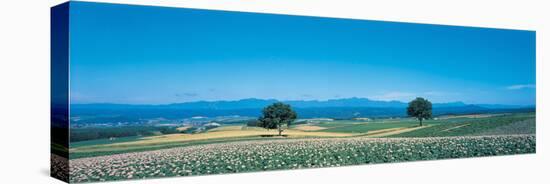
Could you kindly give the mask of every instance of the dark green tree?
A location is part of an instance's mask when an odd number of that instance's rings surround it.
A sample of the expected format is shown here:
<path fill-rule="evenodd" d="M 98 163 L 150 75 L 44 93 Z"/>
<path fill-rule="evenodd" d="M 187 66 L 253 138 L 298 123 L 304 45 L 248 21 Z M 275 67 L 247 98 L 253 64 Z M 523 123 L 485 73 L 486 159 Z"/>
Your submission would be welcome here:
<path fill-rule="evenodd" d="M 278 129 L 279 137 L 283 131 L 283 127 L 285 124 L 288 128 L 292 122 L 298 117 L 295 111 L 293 111 L 290 105 L 279 102 L 277 102 L 264 108 L 262 112 L 263 112 L 262 116 L 258 120 L 260 121 L 259 126 L 268 129 Z"/>
<path fill-rule="evenodd" d="M 420 126 L 422 126 L 422 121 L 428 119 L 432 118 L 432 103 L 426 99 L 419 97 L 416 98 L 416 99 L 408 103 L 407 112 L 408 116 L 417 118 L 420 122 Z"/>

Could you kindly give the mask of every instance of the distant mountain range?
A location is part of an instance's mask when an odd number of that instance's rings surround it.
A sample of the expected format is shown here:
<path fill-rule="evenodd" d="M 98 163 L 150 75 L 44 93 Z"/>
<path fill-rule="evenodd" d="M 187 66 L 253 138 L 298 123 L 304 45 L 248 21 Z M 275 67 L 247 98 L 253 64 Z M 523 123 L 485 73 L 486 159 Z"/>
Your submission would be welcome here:
<path fill-rule="evenodd" d="M 232 101 L 203 101 L 179 103 L 160 105 L 139 105 L 98 103 L 94 104 L 71 104 L 71 116 L 94 115 L 114 115 L 144 118 L 164 117 L 165 118 L 186 118 L 196 116 L 205 116 L 209 117 L 220 116 L 228 116 L 235 115 L 256 117 L 260 115 L 262 109 L 266 106 L 279 101 L 272 99 L 258 99 L 252 98 Z M 408 104 L 400 101 L 382 101 L 372 100 L 365 98 L 342 98 L 344 99 L 318 100 L 303 100 L 281 101 L 291 105 L 297 112 L 300 118 L 312 118 L 317 117 L 340 118 L 367 117 L 376 117 L 405 116 L 405 109 Z M 448 103 L 433 103 L 433 112 L 435 115 L 448 114 L 455 114 L 478 113 L 501 112 L 528 110 L 534 110 L 534 106 L 503 105 L 495 104 L 466 104 L 462 102 L 452 102 Z"/>

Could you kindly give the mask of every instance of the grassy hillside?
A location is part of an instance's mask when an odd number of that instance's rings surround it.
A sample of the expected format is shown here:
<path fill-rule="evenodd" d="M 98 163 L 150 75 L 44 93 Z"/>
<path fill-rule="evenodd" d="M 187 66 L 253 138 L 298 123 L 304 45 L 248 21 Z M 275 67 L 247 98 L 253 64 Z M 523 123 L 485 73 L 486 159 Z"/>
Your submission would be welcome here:
<path fill-rule="evenodd" d="M 367 133 L 370 131 L 375 131 L 384 129 L 399 128 L 404 127 L 409 128 L 413 127 L 418 126 L 418 122 L 412 121 L 400 121 L 396 122 L 379 122 L 354 124 L 350 124 L 342 126 L 337 126 L 325 129 L 320 131 L 325 132 L 329 132 L 350 133 Z"/>
<path fill-rule="evenodd" d="M 357 137 L 437 137 L 483 135 L 535 134 L 535 113 L 519 113 L 515 114 L 456 116 L 447 116 L 432 120 L 426 121 L 426 126 L 418 127 L 418 122 L 407 118 L 403 119 L 391 119 L 371 121 L 341 120 L 294 125 L 283 133 L 286 137 L 273 137 L 278 133 L 273 130 L 269 131 L 258 127 L 249 127 L 245 125 L 233 125 L 223 126 L 199 133 L 191 134 L 180 133 L 154 136 L 136 136 L 113 139 L 105 139 L 85 141 L 71 143 L 70 151 L 72 159 L 133 152 L 138 152 L 197 145 L 246 141 L 277 140 L 289 140 L 311 138 L 334 138 Z"/>
<path fill-rule="evenodd" d="M 536 129 L 535 118 L 535 113 L 522 113 L 520 114 L 505 115 L 482 118 L 472 118 L 454 122 L 453 121 L 447 122 L 444 121 L 432 126 L 414 131 L 392 135 L 388 137 L 434 137 L 455 136 L 478 135 L 491 135 L 514 134 L 534 134 Z M 523 127 L 520 130 L 519 127 Z"/>

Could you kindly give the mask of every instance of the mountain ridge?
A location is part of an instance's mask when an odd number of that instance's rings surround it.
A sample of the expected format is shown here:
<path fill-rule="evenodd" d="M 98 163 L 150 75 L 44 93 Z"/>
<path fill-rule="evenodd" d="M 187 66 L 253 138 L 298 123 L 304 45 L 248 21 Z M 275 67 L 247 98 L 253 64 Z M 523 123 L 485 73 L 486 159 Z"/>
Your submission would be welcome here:
<path fill-rule="evenodd" d="M 80 116 L 100 116 L 129 117 L 139 119 L 156 118 L 160 117 L 172 119 L 188 118 L 198 116 L 212 117 L 223 116 L 236 116 L 257 117 L 261 115 L 262 109 L 266 106 L 279 101 L 274 99 L 260 99 L 251 98 L 232 101 L 203 101 L 156 105 L 140 105 L 99 103 L 95 104 L 71 104 L 71 117 Z M 407 103 L 396 101 L 378 101 L 365 98 L 344 98 L 346 99 L 314 100 L 298 100 L 280 101 L 290 104 L 299 115 L 300 118 L 332 118 L 347 119 L 357 117 L 402 117 L 406 116 L 406 111 Z M 533 107 L 498 105 L 492 104 L 484 105 L 468 104 L 458 101 L 459 102 L 437 103 L 433 104 L 433 115 L 454 114 L 489 113 L 499 113 L 521 111 L 527 110 L 532 111 Z"/>
<path fill-rule="evenodd" d="M 77 104 L 71 104 L 71 107 L 92 107 L 90 108 L 98 107 L 125 108 L 129 107 L 140 108 L 171 108 L 194 109 L 235 109 L 258 108 L 262 108 L 270 104 L 277 102 L 281 102 L 289 104 L 294 107 L 299 108 L 326 107 L 364 107 L 387 108 L 401 108 L 406 107 L 408 103 L 395 100 L 389 101 L 377 100 L 373 100 L 366 98 L 350 97 L 352 98 L 345 98 L 322 100 L 283 100 L 269 99 L 249 98 L 237 100 L 197 101 L 165 104 L 133 104 L 111 103 L 99 103 Z M 467 104 L 461 101 L 454 101 L 456 102 L 433 103 L 433 108 L 450 107 L 458 107 L 472 105 L 487 108 L 515 108 L 530 107 L 530 106 L 494 104 Z"/>

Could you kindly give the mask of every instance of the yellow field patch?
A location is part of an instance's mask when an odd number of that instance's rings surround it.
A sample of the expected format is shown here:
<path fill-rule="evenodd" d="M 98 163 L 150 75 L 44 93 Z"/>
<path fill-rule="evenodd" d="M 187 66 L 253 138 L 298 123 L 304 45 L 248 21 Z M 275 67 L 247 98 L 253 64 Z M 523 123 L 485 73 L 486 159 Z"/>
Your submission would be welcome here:
<path fill-rule="evenodd" d="M 158 136 L 153 136 L 144 138 L 144 140 L 126 143 L 115 143 L 110 145 L 125 144 L 145 144 L 149 143 L 170 142 L 190 141 L 197 140 L 212 139 L 223 138 L 240 137 L 251 136 L 272 135 L 276 135 L 279 133 L 275 130 L 268 131 L 264 129 L 265 130 L 258 130 L 254 129 L 252 130 L 228 131 L 216 131 L 203 133 L 193 134 L 174 134 Z M 291 130 L 284 130 L 283 134 L 294 137 L 307 136 L 333 137 L 337 137 L 348 136 L 353 135 L 348 133 L 319 132 L 307 132 L 296 130 L 289 129 Z"/>
<path fill-rule="evenodd" d="M 163 144 L 181 143 L 193 141 L 212 139 L 234 138 L 255 136 L 276 135 L 278 134 L 277 130 L 255 129 L 232 131 L 215 131 L 203 133 L 191 134 L 175 134 L 156 136 L 145 137 L 137 141 L 116 143 L 90 146 L 85 146 L 71 149 L 71 152 L 88 151 L 106 151 L 118 148 L 123 148 L 158 145 Z M 319 132 L 307 132 L 299 130 L 294 130 L 290 129 L 284 131 L 283 135 L 294 138 L 305 137 L 345 137 L 355 135 L 350 133 Z M 231 128 L 235 130 L 235 127 Z"/>
<path fill-rule="evenodd" d="M 256 127 L 244 126 L 240 129 L 243 130 L 256 130 L 263 131 L 267 131 L 266 129 L 261 127 Z"/>
<path fill-rule="evenodd" d="M 239 131 L 244 127 L 240 125 L 236 126 L 225 126 L 214 128 L 209 130 L 208 132 L 223 131 Z"/>
<path fill-rule="evenodd" d="M 318 126 L 310 125 L 299 125 L 293 128 L 293 129 L 297 130 L 308 131 L 315 131 L 327 129 L 328 128 Z"/>
<path fill-rule="evenodd" d="M 193 126 L 184 126 L 182 127 L 178 127 L 177 130 L 180 131 L 184 131 L 192 127 Z"/>

